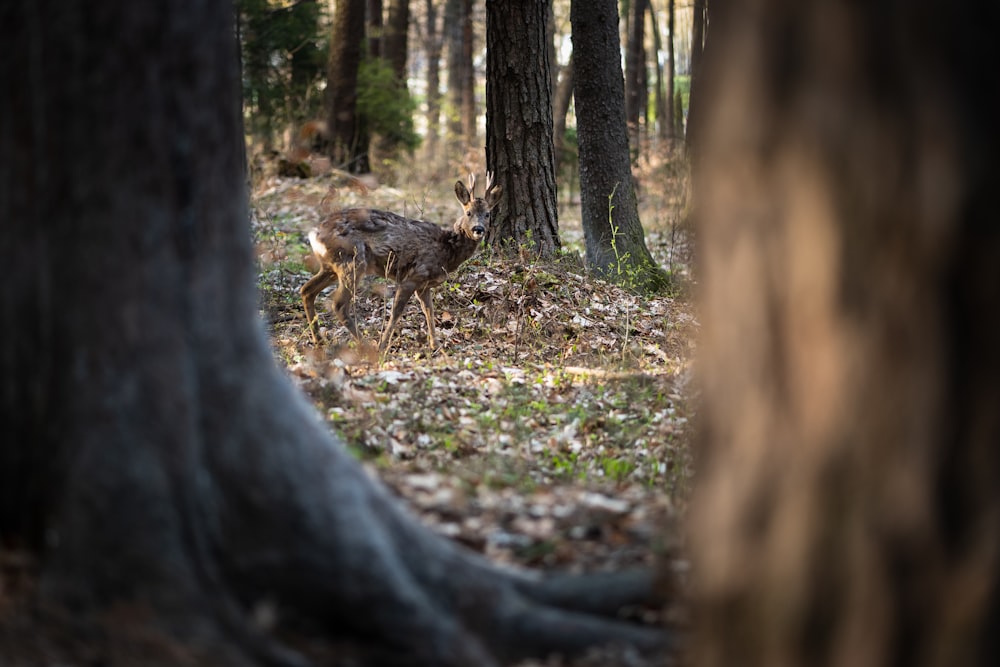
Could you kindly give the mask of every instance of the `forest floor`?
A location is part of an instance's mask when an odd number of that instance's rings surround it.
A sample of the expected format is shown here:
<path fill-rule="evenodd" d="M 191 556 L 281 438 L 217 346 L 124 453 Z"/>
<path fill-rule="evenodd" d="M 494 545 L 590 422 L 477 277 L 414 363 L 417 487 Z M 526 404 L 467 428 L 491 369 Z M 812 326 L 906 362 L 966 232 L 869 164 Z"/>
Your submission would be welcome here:
<path fill-rule="evenodd" d="M 650 252 L 676 279 L 676 288 L 665 294 L 642 295 L 591 277 L 583 266 L 583 240 L 578 205 L 560 205 L 560 234 L 564 248 L 558 259 L 500 258 L 483 249 L 433 292 L 440 348 L 430 352 L 425 345 L 426 324 L 414 298 L 408 306 L 390 348 L 381 358 L 358 349 L 327 307 L 328 291 L 316 301 L 328 344 L 315 347 L 306 327 L 298 290 L 315 269 L 305 234 L 326 211 L 346 206 L 381 208 L 450 226 L 460 210 L 449 181 L 418 189 L 373 188 L 348 177 L 336 175 L 310 179 L 259 177 L 253 191 L 254 230 L 260 266 L 261 309 L 279 361 L 350 450 L 434 529 L 500 562 L 545 569 L 598 570 L 648 564 L 673 549 L 678 537 L 670 528 L 683 513 L 691 484 L 692 392 L 690 377 L 698 321 L 692 306 L 689 240 L 680 223 L 684 183 L 664 176 L 654 193 L 640 196 L 640 211 Z M 392 283 L 373 279 L 357 297 L 356 313 L 363 336 L 377 342 L 391 302 Z"/>

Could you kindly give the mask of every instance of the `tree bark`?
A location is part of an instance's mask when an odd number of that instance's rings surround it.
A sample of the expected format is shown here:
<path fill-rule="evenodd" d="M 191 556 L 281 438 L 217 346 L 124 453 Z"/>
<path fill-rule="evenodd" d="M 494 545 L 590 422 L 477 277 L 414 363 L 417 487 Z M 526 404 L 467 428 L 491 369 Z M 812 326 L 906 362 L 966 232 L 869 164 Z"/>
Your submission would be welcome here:
<path fill-rule="evenodd" d="M 3 664 L 308 665 L 278 641 L 291 628 L 316 640 L 340 637 L 365 649 L 353 664 L 490 665 L 554 651 L 572 653 L 605 641 L 623 641 L 648 650 L 665 644 L 663 633 L 612 619 L 614 608 L 651 595 L 649 573 L 623 573 L 595 578 L 548 577 L 496 566 L 421 526 L 352 459 L 276 366 L 259 320 L 245 181 L 232 6 L 227 1 L 39 2 L 5 5 L 0 23 L 0 79 L 8 92 L 0 100 L 0 260 L 11 273 L 0 285 L 0 435 L 0 559 L 6 569 L 13 548 L 28 554 L 37 569 L 34 598 L 12 600 L 6 587 L 0 634 Z M 253 621 L 260 610 L 274 610 L 275 633 Z"/>
<path fill-rule="evenodd" d="M 701 78 L 703 55 L 705 50 L 707 15 L 708 9 L 707 0 L 693 0 L 692 36 L 691 45 L 690 68 L 691 72 L 687 127 L 685 135 L 685 144 L 689 153 L 698 151 L 693 148 L 697 140 L 697 134 L 701 120 L 699 116 L 702 112 L 701 87 Z"/>
<path fill-rule="evenodd" d="M 464 162 L 464 153 L 476 144 L 476 114 L 474 92 L 474 67 L 472 57 L 473 52 L 472 7 L 471 0 L 448 0 L 446 5 L 445 26 L 447 35 L 448 57 L 448 100 L 449 104 L 448 117 L 449 142 L 456 162 Z"/>
<path fill-rule="evenodd" d="M 442 42 L 441 31 L 438 25 L 438 9 L 436 0 L 425 0 L 426 24 L 424 46 L 427 57 L 427 132 L 424 143 L 424 153 L 429 164 L 435 165 L 438 157 L 438 143 L 440 132 L 441 99 L 440 84 L 440 61 L 442 49 Z"/>
<path fill-rule="evenodd" d="M 630 0 L 629 5 L 628 37 L 627 41 L 625 75 L 625 110 L 631 161 L 635 162 L 638 158 L 640 147 L 640 116 L 643 110 L 645 79 L 645 22 L 646 0 Z"/>
<path fill-rule="evenodd" d="M 385 37 L 384 10 L 383 0 L 366 0 L 365 33 L 367 48 L 367 55 L 372 58 L 382 58 L 384 53 L 383 44 Z"/>
<path fill-rule="evenodd" d="M 582 219 L 585 238 L 587 264 L 590 270 L 611 280 L 646 290 L 658 289 L 666 284 L 668 277 L 655 263 L 646 248 L 638 211 L 629 158 L 624 106 L 624 85 L 620 59 L 617 3 L 613 0 L 575 0 L 571 8 L 571 18 L 575 66 L 574 98 L 580 154 L 580 176 Z"/>
<path fill-rule="evenodd" d="M 499 251 L 526 247 L 541 256 L 552 256 L 560 247 L 554 165 L 550 68 L 545 27 L 549 1 L 527 0 L 496 1 L 487 0 L 487 162 L 503 189 L 499 205 L 493 212 L 486 242 Z"/>
<path fill-rule="evenodd" d="M 409 0 L 389 0 L 388 20 L 385 26 L 383 55 L 391 66 L 397 78 L 400 88 L 405 90 L 407 86 L 407 67 L 409 15 Z"/>
<path fill-rule="evenodd" d="M 354 173 L 367 173 L 369 169 L 367 133 L 363 127 L 357 112 L 357 82 L 365 24 L 365 0 L 342 0 L 336 4 L 332 25 L 327 88 L 328 126 L 331 139 L 330 156 L 334 163 Z"/>
<path fill-rule="evenodd" d="M 567 118 L 573 95 L 574 67 L 572 52 L 566 65 L 562 68 L 553 103 L 553 150 L 555 162 L 555 171 L 558 173 L 565 149 L 565 140 L 567 125 Z"/>
<path fill-rule="evenodd" d="M 697 632 L 695 665 L 849 665 L 980 666 L 1000 664 L 1000 354 L 1000 227 L 996 226 L 1000 103 L 976 70 L 1000 57 L 994 30 L 997 9 L 969 23 L 970 3 L 943 13 L 935 2 L 787 3 L 774 0 L 713 11 L 705 67 L 704 128 L 695 172 L 702 253 L 702 454 L 690 521 Z"/>

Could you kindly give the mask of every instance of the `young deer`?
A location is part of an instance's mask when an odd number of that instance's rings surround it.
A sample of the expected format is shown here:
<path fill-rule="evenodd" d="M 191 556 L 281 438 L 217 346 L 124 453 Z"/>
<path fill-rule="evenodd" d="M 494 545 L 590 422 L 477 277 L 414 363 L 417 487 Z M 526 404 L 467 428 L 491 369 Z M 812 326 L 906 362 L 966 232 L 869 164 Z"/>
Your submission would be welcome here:
<path fill-rule="evenodd" d="M 497 203 L 502 188 L 494 182 L 492 173 L 488 173 L 484 198 L 475 197 L 476 176 L 470 173 L 468 190 L 460 180 L 455 185 L 455 193 L 464 210 L 450 231 L 430 222 L 407 218 L 385 211 L 370 209 L 347 209 L 334 213 L 308 233 L 313 251 L 321 266 L 320 271 L 300 288 L 306 317 L 313 339 L 318 345 L 320 340 L 314 303 L 318 294 L 335 280 L 339 283 L 332 299 L 334 312 L 356 340 L 361 341 L 352 310 L 353 297 L 359 280 L 368 274 L 394 279 L 397 285 L 391 314 L 380 341 L 379 351 L 384 353 L 402 311 L 415 292 L 427 322 L 427 343 L 432 350 L 436 347 L 431 291 L 473 254 L 486 232 L 491 210 Z"/>

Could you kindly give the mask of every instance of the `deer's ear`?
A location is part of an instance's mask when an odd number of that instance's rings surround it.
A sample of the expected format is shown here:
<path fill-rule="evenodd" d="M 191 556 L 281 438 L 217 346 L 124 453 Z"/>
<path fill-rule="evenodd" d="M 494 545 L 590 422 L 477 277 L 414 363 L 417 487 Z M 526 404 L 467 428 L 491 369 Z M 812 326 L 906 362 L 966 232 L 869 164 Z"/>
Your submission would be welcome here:
<path fill-rule="evenodd" d="M 502 185 L 495 185 L 486 195 L 486 202 L 490 209 L 494 208 L 499 202 L 500 197 L 502 193 Z"/>
<path fill-rule="evenodd" d="M 467 205 L 471 200 L 471 196 L 469 191 L 460 179 L 455 185 L 455 192 L 458 199 L 463 205 Z"/>

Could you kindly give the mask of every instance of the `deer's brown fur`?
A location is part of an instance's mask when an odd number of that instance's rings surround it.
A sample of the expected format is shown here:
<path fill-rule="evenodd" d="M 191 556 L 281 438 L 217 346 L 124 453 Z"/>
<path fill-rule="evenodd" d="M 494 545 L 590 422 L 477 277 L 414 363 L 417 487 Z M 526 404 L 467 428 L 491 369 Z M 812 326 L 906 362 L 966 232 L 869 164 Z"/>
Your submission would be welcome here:
<path fill-rule="evenodd" d="M 334 282 L 339 283 L 332 299 L 334 312 L 355 338 L 361 342 L 353 312 L 353 299 L 359 280 L 368 274 L 390 278 L 397 283 L 391 314 L 380 341 L 380 353 L 386 349 L 402 312 L 412 295 L 416 295 L 427 322 L 428 331 L 427 342 L 432 349 L 436 347 L 431 289 L 441 283 L 475 252 L 488 227 L 490 211 L 497 203 L 501 188 L 494 183 L 491 174 L 487 174 L 487 187 L 483 198 L 474 197 L 475 177 L 471 175 L 469 189 L 459 180 L 455 185 L 455 192 L 463 210 L 450 231 L 431 222 L 407 218 L 387 211 L 357 208 L 338 211 L 325 219 L 309 233 L 310 244 L 322 268 L 300 290 L 306 317 L 314 342 L 320 343 L 315 301 L 319 293 Z"/>

